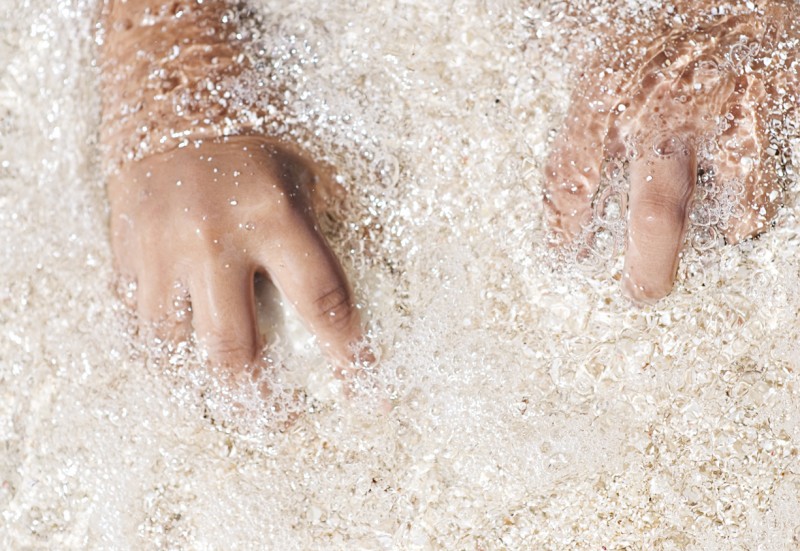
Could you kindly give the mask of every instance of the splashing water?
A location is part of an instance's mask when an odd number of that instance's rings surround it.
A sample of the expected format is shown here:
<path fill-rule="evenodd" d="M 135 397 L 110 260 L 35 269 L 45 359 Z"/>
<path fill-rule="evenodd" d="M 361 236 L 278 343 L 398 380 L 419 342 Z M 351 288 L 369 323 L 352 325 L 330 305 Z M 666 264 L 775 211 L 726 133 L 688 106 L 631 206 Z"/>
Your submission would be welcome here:
<path fill-rule="evenodd" d="M 280 113 L 264 108 L 263 130 L 300 142 L 316 157 L 336 167 L 341 195 L 320 222 L 355 285 L 379 363 L 350 401 L 341 398 L 324 360 L 295 317 L 265 282 L 258 291 L 262 329 L 270 336 L 270 368 L 231 393 L 190 342 L 175 349 L 140 336 L 115 291 L 97 138 L 99 102 L 91 41 L 93 2 L 6 0 L 0 7 L 0 545 L 4 548 L 420 548 L 703 548 L 791 548 L 797 541 L 798 365 L 800 272 L 795 201 L 798 149 L 778 139 L 787 184 L 786 201 L 771 232 L 735 247 L 725 245 L 719 232 L 734 200 L 716 187 L 713 162 L 702 169 L 677 289 L 660 305 L 634 310 L 618 294 L 619 252 L 625 229 L 627 160 L 607 160 L 593 208 L 596 248 L 575 263 L 553 269 L 540 199 L 549 136 L 564 114 L 570 63 L 560 46 L 572 41 L 591 51 L 596 25 L 579 34 L 562 4 L 522 6 L 515 2 L 254 2 L 259 38 L 252 41 L 253 72 L 233 86 L 245 107 L 259 101 L 258 84 L 283 93 Z M 573 9 L 609 26 L 627 20 L 649 29 L 657 6 L 642 2 L 615 17 L 583 1 Z M 764 53 L 742 41 L 725 60 L 727 70 L 745 71 Z M 383 392 L 396 402 L 389 416 L 377 417 L 371 399 Z M 786 120 L 775 136 L 796 140 L 797 130 Z M 770 52 L 775 60 L 790 53 L 792 45 L 776 43 Z M 266 403 L 258 386 L 262 376 L 275 384 Z M 169 49 L 176 62 L 188 53 Z M 727 132 L 719 119 L 713 135 Z"/>

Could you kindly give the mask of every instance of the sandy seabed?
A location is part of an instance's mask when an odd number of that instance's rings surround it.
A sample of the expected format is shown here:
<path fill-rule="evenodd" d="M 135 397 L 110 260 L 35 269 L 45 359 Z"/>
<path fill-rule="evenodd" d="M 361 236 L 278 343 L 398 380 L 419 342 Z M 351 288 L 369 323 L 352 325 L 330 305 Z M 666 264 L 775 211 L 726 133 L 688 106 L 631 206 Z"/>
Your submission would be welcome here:
<path fill-rule="evenodd" d="M 758 240 L 703 252 L 687 249 L 674 293 L 655 307 L 633 309 L 618 293 L 618 259 L 601 265 L 554 269 L 543 241 L 541 182 L 548 137 L 565 113 L 568 67 L 559 51 L 555 3 L 529 6 L 506 0 L 424 2 L 420 0 L 258 2 L 269 21 L 274 73 L 287 88 L 292 107 L 286 130 L 303 136 L 313 153 L 337 165 L 347 197 L 326 224 L 330 240 L 352 277 L 380 359 L 382 385 L 394 396 L 395 408 L 387 417 L 373 414 L 368 396 L 342 399 L 316 346 L 287 312 L 286 337 L 272 349 L 293 381 L 309 394 L 312 405 L 285 433 L 250 420 L 219 422 L 188 365 L 166 374 L 130 335 L 130 320 L 116 298 L 107 227 L 107 206 L 97 160 L 98 103 L 91 25 L 92 1 L 0 0 L 0 548 L 17 549 L 792 549 L 800 546 L 798 450 L 800 265 L 794 188 L 774 230 Z"/>

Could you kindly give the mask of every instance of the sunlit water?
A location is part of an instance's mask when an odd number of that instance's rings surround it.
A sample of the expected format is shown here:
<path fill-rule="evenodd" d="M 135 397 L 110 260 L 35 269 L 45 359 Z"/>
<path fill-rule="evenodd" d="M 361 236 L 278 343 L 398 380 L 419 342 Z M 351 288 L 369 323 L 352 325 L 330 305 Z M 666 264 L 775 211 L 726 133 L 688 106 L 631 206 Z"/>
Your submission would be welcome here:
<path fill-rule="evenodd" d="M 316 156 L 337 165 L 347 196 L 324 226 L 355 285 L 380 361 L 380 384 L 396 404 L 389 416 L 375 416 L 368 394 L 344 400 L 314 344 L 289 311 L 272 354 L 283 367 L 281 377 L 310 396 L 306 410 L 286 432 L 277 431 L 260 415 L 225 416 L 227 397 L 215 395 L 190 353 L 176 359 L 181 368 L 167 371 L 131 334 L 131 321 L 115 296 L 105 200 L 96 147 L 99 113 L 91 27 L 92 6 L 80 1 L 0 0 L 0 495 L 0 544 L 3 548 L 542 549 L 789 549 L 800 542 L 798 448 L 800 265 L 793 189 L 773 231 L 738 246 L 688 247 L 673 294 L 653 308 L 635 309 L 619 296 L 620 258 L 570 268 L 549 263 L 540 196 L 548 139 L 566 111 L 568 65 L 559 48 L 559 23 L 550 7 L 523 9 L 517 2 L 262 1 L 272 31 L 271 53 L 290 90 L 291 108 L 284 131 L 302 139 Z"/>

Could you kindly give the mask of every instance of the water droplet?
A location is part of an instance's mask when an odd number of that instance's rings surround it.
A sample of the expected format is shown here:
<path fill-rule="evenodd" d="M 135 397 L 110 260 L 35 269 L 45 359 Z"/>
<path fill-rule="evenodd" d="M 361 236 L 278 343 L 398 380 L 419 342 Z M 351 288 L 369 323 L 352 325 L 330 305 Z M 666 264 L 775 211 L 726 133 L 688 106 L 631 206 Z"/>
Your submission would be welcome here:
<path fill-rule="evenodd" d="M 609 188 L 601 194 L 595 205 L 595 215 L 599 223 L 603 225 L 609 226 L 614 224 L 621 220 L 625 209 L 625 201 L 622 194 Z"/>
<path fill-rule="evenodd" d="M 113 24 L 113 29 L 116 31 L 125 31 L 129 30 L 133 27 L 133 23 L 130 19 L 126 18 L 122 18 Z"/>
<path fill-rule="evenodd" d="M 663 136 L 656 140 L 653 146 L 653 150 L 656 155 L 660 157 L 668 157 L 684 151 L 686 147 L 683 141 L 678 136 Z"/>
<path fill-rule="evenodd" d="M 710 226 L 698 227 L 698 231 L 694 235 L 692 239 L 692 246 L 699 251 L 704 251 L 710 249 L 716 245 L 717 241 L 717 233 L 716 229 Z"/>
<path fill-rule="evenodd" d="M 234 10 L 228 10 L 224 11 L 221 17 L 222 23 L 227 24 L 232 24 L 236 23 L 237 19 L 238 19 L 237 14 Z"/>
<path fill-rule="evenodd" d="M 171 48 L 167 57 L 168 60 L 175 60 L 180 54 L 180 48 L 181 47 L 176 44 L 171 47 Z"/>
<path fill-rule="evenodd" d="M 235 197 L 231 197 L 229 200 L 229 204 L 232 206 L 234 206 L 238 205 L 238 201 Z"/>
<path fill-rule="evenodd" d="M 693 224 L 699 226 L 708 226 L 710 223 L 710 217 L 709 212 L 707 208 L 700 207 L 692 211 L 690 215 L 690 219 Z"/>
<path fill-rule="evenodd" d="M 380 175 L 386 182 L 388 185 L 393 186 L 398 182 L 400 169 L 398 160 L 393 155 L 385 154 L 376 160 L 375 164 L 376 168 Z"/>
<path fill-rule="evenodd" d="M 609 260 L 617 254 L 618 244 L 618 240 L 614 232 L 609 229 L 610 228 L 601 227 L 594 233 L 594 241 L 592 244 L 591 248 L 597 259 L 604 260 Z"/>

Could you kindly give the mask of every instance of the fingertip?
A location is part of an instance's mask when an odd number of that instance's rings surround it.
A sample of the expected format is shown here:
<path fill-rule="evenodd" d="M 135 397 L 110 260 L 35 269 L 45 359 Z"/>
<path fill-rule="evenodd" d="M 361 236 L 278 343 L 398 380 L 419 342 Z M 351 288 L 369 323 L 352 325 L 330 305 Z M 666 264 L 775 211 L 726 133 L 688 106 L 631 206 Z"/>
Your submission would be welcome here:
<path fill-rule="evenodd" d="M 622 294 L 637 306 L 650 306 L 655 304 L 669 294 L 674 286 L 673 278 L 665 279 L 656 282 L 650 281 L 644 281 L 629 273 L 624 273 L 621 285 Z"/>
<path fill-rule="evenodd" d="M 629 229 L 634 235 L 629 234 L 626 249 L 621 284 L 622 294 L 638 306 L 653 305 L 666 296 L 672 291 L 677 270 L 680 243 L 671 243 L 675 236 L 663 243 L 651 235 L 636 235 L 633 230 Z"/>
<path fill-rule="evenodd" d="M 335 365 L 334 373 L 337 378 L 342 379 L 348 379 L 356 377 L 361 373 L 365 373 L 372 372 L 377 362 L 375 355 L 371 349 L 363 344 L 363 333 L 359 324 L 357 333 L 343 342 L 344 346 L 340 347 L 338 354 L 330 355 Z"/>
<path fill-rule="evenodd" d="M 344 366 L 352 363 L 357 360 L 357 345 L 362 337 L 362 332 L 360 315 L 351 291 L 342 273 L 341 278 L 335 277 L 329 281 L 330 286 L 323 292 L 313 288 L 306 291 L 313 298 L 309 301 L 301 301 L 295 302 L 295 306 L 308 324 L 311 330 L 316 336 L 319 345 L 324 354 L 330 358 L 338 365 Z"/>

